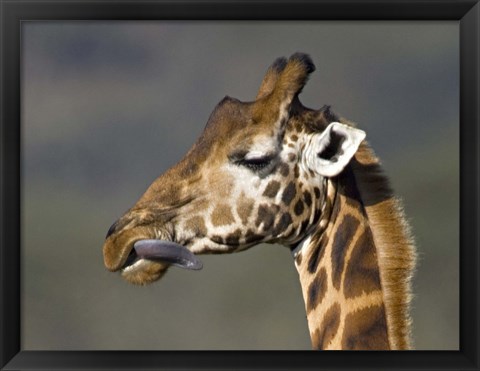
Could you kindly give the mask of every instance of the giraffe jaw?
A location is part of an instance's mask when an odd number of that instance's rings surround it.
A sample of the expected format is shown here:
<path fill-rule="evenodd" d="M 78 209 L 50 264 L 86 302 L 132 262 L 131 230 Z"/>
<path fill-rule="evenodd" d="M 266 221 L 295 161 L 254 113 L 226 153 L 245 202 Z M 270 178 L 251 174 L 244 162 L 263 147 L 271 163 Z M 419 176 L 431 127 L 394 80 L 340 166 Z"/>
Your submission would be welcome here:
<path fill-rule="evenodd" d="M 156 281 L 162 277 L 168 269 L 169 265 L 161 262 L 141 258 L 143 259 L 136 259 L 132 264 L 125 266 L 120 269 L 121 276 L 130 283 L 138 285 L 145 285 Z"/>
<path fill-rule="evenodd" d="M 172 235 L 164 228 L 161 230 L 157 227 L 150 225 L 130 228 L 110 233 L 107 237 L 103 247 L 104 263 L 106 268 L 110 271 L 115 272 L 119 272 L 124 279 L 131 283 L 141 285 L 147 284 L 160 279 L 171 265 L 175 265 L 190 269 L 200 269 L 202 265 L 200 261 L 185 247 L 171 241 L 170 236 Z"/>

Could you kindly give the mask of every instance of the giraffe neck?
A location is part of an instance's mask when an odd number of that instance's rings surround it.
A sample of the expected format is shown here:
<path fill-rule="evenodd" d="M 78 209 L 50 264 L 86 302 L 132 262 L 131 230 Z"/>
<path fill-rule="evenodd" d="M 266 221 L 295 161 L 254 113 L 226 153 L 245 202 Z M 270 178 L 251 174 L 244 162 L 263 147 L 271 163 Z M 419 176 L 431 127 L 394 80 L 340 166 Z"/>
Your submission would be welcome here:
<path fill-rule="evenodd" d="M 390 349 L 387 321 L 376 248 L 368 218 L 357 188 L 352 170 L 348 168 L 340 177 L 328 183 L 326 209 L 317 229 L 304 241 L 301 250 L 296 257 L 295 262 L 299 274 L 306 307 L 308 323 L 313 349 Z"/>
<path fill-rule="evenodd" d="M 306 306 L 307 316 L 313 347 L 319 349 L 386 349 L 403 350 L 411 348 L 409 305 L 411 300 L 411 282 L 416 260 L 416 252 L 409 226 L 404 217 L 401 203 L 393 194 L 388 180 L 382 171 L 379 160 L 365 142 L 360 147 L 351 163 L 340 176 L 328 183 L 327 195 L 321 221 L 296 250 L 295 264 L 299 274 Z"/>

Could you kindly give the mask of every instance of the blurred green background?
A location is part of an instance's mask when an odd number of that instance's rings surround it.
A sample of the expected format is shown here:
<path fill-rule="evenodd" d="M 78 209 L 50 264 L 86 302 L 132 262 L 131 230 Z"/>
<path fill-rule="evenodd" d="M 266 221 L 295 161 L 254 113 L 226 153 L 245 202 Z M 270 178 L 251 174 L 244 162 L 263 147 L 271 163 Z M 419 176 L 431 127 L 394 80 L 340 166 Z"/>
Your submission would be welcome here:
<path fill-rule="evenodd" d="M 182 157 L 200 134 L 214 105 L 226 95 L 252 101 L 268 66 L 277 57 L 300 51 L 310 53 L 317 67 L 300 98 L 304 104 L 315 109 L 331 103 L 335 112 L 355 122 L 367 132 L 367 139 L 379 155 L 398 195 L 402 198 L 417 241 L 420 260 L 414 282 L 413 332 L 416 349 L 459 349 L 459 24 L 455 22 L 161 22 L 23 22 L 22 36 L 22 347 L 26 350 L 153 349 L 310 349 L 304 305 L 295 267 L 288 249 L 275 245 L 261 245 L 239 254 L 203 256 L 204 270 L 197 272 L 173 269 L 158 283 L 145 287 L 134 287 L 104 268 L 101 248 L 108 227 L 141 196 L 151 182 Z"/>

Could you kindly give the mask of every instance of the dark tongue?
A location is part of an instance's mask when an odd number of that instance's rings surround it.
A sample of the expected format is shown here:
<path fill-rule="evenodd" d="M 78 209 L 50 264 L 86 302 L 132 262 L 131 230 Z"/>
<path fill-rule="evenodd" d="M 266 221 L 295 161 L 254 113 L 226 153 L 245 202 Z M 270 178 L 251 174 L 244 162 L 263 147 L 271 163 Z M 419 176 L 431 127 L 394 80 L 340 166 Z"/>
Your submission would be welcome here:
<path fill-rule="evenodd" d="M 135 241 L 134 248 L 136 253 L 140 258 L 153 259 L 157 259 L 185 269 L 200 270 L 203 266 L 202 262 L 189 250 L 185 247 L 176 243 L 170 241 L 150 239 Z"/>

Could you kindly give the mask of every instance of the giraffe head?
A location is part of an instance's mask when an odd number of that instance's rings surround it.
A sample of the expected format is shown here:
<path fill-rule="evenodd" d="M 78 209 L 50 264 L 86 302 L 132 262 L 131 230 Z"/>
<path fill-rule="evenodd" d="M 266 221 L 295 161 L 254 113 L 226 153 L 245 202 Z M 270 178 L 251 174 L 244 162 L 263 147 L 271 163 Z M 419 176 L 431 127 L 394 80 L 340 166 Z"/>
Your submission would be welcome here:
<path fill-rule="evenodd" d="M 300 103 L 298 96 L 315 67 L 308 55 L 297 53 L 288 58 L 279 58 L 269 67 L 254 102 L 243 102 L 227 96 L 215 107 L 201 136 L 181 161 L 156 179 L 134 206 L 113 224 L 108 233 L 103 248 L 105 266 L 112 271 L 121 271 L 123 277 L 132 283 L 145 284 L 159 279 L 172 264 L 195 269 L 201 268 L 201 264 L 194 254 L 211 253 L 228 253 L 243 250 L 262 242 L 279 243 L 290 247 L 294 246 L 319 224 L 322 215 L 326 193 L 326 179 L 338 175 L 352 158 L 365 136 L 363 131 L 340 123 L 328 107 L 317 110 L 308 109 Z"/>

